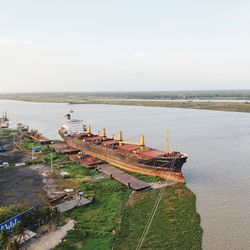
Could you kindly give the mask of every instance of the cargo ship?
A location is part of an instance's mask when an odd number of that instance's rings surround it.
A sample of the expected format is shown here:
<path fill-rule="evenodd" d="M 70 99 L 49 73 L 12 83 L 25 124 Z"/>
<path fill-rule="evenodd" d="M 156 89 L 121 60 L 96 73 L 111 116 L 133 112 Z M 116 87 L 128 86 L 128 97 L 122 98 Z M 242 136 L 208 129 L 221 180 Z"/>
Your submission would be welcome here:
<path fill-rule="evenodd" d="M 97 158 L 109 164 L 127 171 L 138 173 L 144 175 L 155 176 L 174 181 L 184 183 L 185 179 L 181 171 L 183 165 L 186 161 L 188 157 L 186 154 L 175 151 L 170 152 L 168 144 L 167 142 L 166 151 L 156 149 L 146 146 L 144 140 L 144 136 L 141 134 L 139 143 L 124 141 L 122 132 L 120 131 L 116 137 L 110 138 L 107 137 L 106 129 L 102 129 L 102 131 L 97 134 L 92 133 L 91 126 L 82 125 L 81 120 L 72 119 L 73 110 L 72 112 L 66 115 L 67 119 L 66 123 L 58 130 L 60 135 L 68 146 L 75 148 L 83 152 L 85 156 L 89 155 Z M 80 129 L 75 128 L 80 126 Z"/>

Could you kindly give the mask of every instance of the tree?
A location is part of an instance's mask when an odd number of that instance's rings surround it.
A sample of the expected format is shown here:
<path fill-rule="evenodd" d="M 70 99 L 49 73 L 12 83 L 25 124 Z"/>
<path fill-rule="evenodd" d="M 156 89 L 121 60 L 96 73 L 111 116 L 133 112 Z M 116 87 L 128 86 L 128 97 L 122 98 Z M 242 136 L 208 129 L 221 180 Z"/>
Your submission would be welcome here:
<path fill-rule="evenodd" d="M 10 238 L 9 235 L 10 237 L 10 232 L 6 230 L 4 230 L 0 232 L 0 249 L 7 249 L 8 246 L 10 242 L 9 243 Z"/>

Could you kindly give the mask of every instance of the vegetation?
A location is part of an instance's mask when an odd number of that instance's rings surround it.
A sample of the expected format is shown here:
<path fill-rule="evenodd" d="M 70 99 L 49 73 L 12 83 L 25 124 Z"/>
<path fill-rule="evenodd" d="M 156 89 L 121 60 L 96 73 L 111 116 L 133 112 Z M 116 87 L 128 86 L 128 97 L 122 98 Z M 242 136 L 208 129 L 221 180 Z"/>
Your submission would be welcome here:
<path fill-rule="evenodd" d="M 3 249 L 15 250 L 20 249 L 22 236 L 25 236 L 26 229 L 32 229 L 41 225 L 45 223 L 49 223 L 50 225 L 54 224 L 58 224 L 60 219 L 59 215 L 55 210 L 48 207 L 38 207 L 40 208 L 35 208 L 24 213 L 21 219 L 15 226 L 13 230 L 9 231 L 6 230 L 0 231 L 0 248 Z M 1 223 L 14 216 L 26 210 L 25 208 L 20 208 L 14 205 L 7 207 L 0 207 L 0 221 Z"/>
<path fill-rule="evenodd" d="M 21 145 L 21 147 L 25 150 L 31 151 L 32 149 L 33 148 L 39 146 L 41 147 L 42 146 L 39 142 L 35 142 L 29 139 L 28 140 L 22 141 L 20 145 Z"/>
<path fill-rule="evenodd" d="M 250 100 L 250 90 L 225 90 L 223 91 L 179 91 L 145 92 L 110 92 L 88 93 L 50 93 L 42 94 L 44 93 L 22 94 L 10 94 L 0 95 L 0 99 L 7 99 L 27 101 L 40 102 L 68 103 L 73 104 L 97 104 L 120 105 L 143 106 L 177 108 L 197 109 L 216 110 L 227 111 L 246 112 L 250 112 L 250 102 L 247 101 L 243 102 L 232 102 L 229 100 Z M 216 102 L 216 100 L 225 100 L 222 102 Z M 209 101 L 201 101 L 204 100 L 213 100 L 213 102 Z"/>
<path fill-rule="evenodd" d="M 11 131 L 11 130 L 3 128 L 0 128 L 0 136 L 6 136 L 10 135 Z"/>
<path fill-rule="evenodd" d="M 93 198 L 93 202 L 87 206 L 71 210 L 64 214 L 63 218 L 73 218 L 76 222 L 75 228 L 68 233 L 63 241 L 55 248 L 56 250 L 77 249 L 91 250 L 130 249 L 134 249 L 137 245 L 160 190 L 152 190 L 141 192 L 133 192 L 126 187 L 115 180 L 103 177 L 97 171 L 87 169 L 80 166 L 76 163 L 69 162 L 66 156 L 52 152 L 48 147 L 33 142 L 29 140 L 24 140 L 21 146 L 30 151 L 33 146 L 41 146 L 41 153 L 38 153 L 40 158 L 45 159 L 49 165 L 51 154 L 55 167 L 55 172 L 60 171 L 56 169 L 56 166 L 63 166 L 65 171 L 69 173 L 71 178 L 69 180 L 74 187 L 74 189 L 83 191 L 84 196 Z M 202 230 L 200 226 L 200 219 L 195 207 L 195 197 L 193 193 L 183 185 L 166 187 L 157 212 L 142 248 L 143 249 L 201 249 Z M 27 226 L 27 221 L 35 222 L 37 217 L 28 213 L 29 220 L 23 219 L 22 225 L 16 228 L 15 232 L 20 235 L 22 232 L 23 225 Z M 149 182 L 162 180 L 156 177 L 151 177 L 134 174 L 137 177 Z M 11 207 L 4 219 L 18 213 L 15 207 Z M 4 231 L 1 236 L 3 241 L 6 236 Z M 42 214 L 40 216 L 51 218 Z"/>
<path fill-rule="evenodd" d="M 170 186 L 165 188 L 161 202 L 153 220 L 150 228 L 141 249 L 201 249 L 202 231 L 200 224 L 200 217 L 195 211 L 195 197 L 193 193 L 182 184 L 175 186 Z M 136 193 L 131 197 L 131 201 L 122 211 L 121 226 L 121 230 L 116 239 L 115 240 L 115 249 L 135 249 L 137 245 L 158 195 L 159 190 L 155 190 L 153 191 Z"/>
<path fill-rule="evenodd" d="M 19 213 L 20 213 L 25 210 L 24 209 L 24 208 L 19 206 L 13 205 L 9 205 L 11 206 L 0 207 L 0 223 L 1 223 L 13 217 Z"/>
<path fill-rule="evenodd" d="M 158 100 L 179 100 L 177 99 L 186 100 L 209 100 L 213 99 L 236 100 L 250 100 L 250 90 L 205 90 L 201 91 L 151 91 L 129 92 L 74 92 L 70 93 L 70 92 L 65 93 L 61 92 L 47 93 L 24 93 L 4 94 L 0 94 L 0 99 L 7 99 L 28 101 L 51 102 L 76 102 L 80 101 L 84 102 L 93 99 L 135 99 Z"/>
<path fill-rule="evenodd" d="M 98 179 L 100 180 L 90 181 L 81 184 L 81 188 L 85 194 L 92 194 L 94 197 L 94 202 L 88 206 L 70 211 L 66 215 L 76 220 L 75 230 L 70 231 L 63 242 L 56 248 L 57 250 L 62 249 L 76 249 L 93 250 L 91 249 L 99 250 L 112 249 L 113 240 L 120 225 L 120 214 L 123 207 L 127 201 L 131 191 L 121 184 L 110 179 Z"/>
<path fill-rule="evenodd" d="M 149 183 L 156 182 L 164 181 L 165 180 L 160 177 L 156 176 L 152 176 L 144 175 L 133 172 L 127 171 L 123 171 L 125 172 L 136 177 L 137 178 L 141 180 Z"/>

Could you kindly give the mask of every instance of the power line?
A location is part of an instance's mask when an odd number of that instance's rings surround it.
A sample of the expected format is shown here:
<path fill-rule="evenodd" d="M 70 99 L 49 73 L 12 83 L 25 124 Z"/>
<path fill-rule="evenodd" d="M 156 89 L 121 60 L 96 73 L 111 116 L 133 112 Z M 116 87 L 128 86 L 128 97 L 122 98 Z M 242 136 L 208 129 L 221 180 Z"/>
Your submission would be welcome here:
<path fill-rule="evenodd" d="M 150 216 L 146 225 L 143 232 L 141 237 L 136 248 L 136 250 L 140 250 L 145 240 L 147 234 L 150 228 L 155 215 L 158 208 L 163 195 L 164 189 L 165 191 L 165 186 L 162 188 L 161 188 L 160 192 L 157 198 L 154 206 L 151 212 Z M 170 173 L 171 173 L 175 163 L 176 159 L 175 159 L 172 165 L 168 174 L 167 180 L 168 178 L 169 180 Z"/>
<path fill-rule="evenodd" d="M 141 248 L 144 242 L 146 236 L 152 223 L 154 217 L 157 210 L 165 188 L 164 186 L 160 191 L 153 208 L 151 212 L 150 216 L 146 225 L 143 232 L 141 237 L 136 248 L 136 250 L 142 249 Z"/>

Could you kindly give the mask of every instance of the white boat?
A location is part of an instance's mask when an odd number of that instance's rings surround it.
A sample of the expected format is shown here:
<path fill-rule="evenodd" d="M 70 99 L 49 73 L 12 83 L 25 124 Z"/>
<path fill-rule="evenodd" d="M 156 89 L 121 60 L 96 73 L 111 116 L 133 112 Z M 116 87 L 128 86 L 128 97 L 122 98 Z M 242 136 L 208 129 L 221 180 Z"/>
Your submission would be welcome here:
<path fill-rule="evenodd" d="M 19 132 L 24 131 L 28 131 L 29 130 L 29 126 L 27 125 L 21 124 L 23 123 L 18 123 L 17 126 L 17 131 L 21 131 Z"/>
<path fill-rule="evenodd" d="M 1 119 L 0 117 L 0 128 L 8 128 L 9 126 L 9 121 L 6 111 L 5 113 L 2 117 Z"/>

